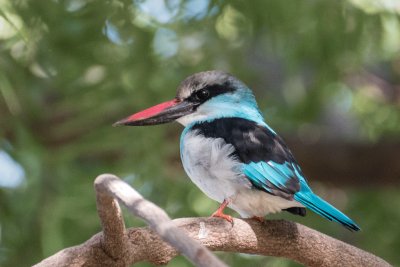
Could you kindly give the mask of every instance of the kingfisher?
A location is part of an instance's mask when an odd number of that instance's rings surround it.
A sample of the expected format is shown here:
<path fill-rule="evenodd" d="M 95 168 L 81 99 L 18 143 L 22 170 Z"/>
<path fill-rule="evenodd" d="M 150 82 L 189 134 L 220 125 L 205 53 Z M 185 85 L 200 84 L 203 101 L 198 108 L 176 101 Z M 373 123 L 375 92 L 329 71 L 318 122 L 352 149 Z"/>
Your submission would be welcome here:
<path fill-rule="evenodd" d="M 184 169 L 192 181 L 210 198 L 221 204 L 211 217 L 219 217 L 233 223 L 232 217 L 223 212 L 226 207 L 233 209 L 243 218 L 252 218 L 262 221 L 267 214 L 285 211 L 305 217 L 307 208 L 327 219 L 336 222 L 353 231 L 357 231 L 361 228 L 351 219 L 312 191 L 299 165 L 283 140 L 264 120 L 251 89 L 238 79 L 226 72 L 213 70 L 193 74 L 181 82 L 175 98 L 149 108 L 118 121 L 113 125 L 141 126 L 161 124 L 176 121 L 184 126 L 180 141 L 180 154 Z"/>

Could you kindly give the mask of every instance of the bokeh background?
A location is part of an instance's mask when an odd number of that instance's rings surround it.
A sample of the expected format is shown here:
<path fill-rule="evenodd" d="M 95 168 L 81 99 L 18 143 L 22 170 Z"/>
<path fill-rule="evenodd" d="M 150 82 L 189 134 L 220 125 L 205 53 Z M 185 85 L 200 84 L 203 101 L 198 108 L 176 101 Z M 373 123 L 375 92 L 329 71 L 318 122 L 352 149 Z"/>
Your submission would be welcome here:
<path fill-rule="evenodd" d="M 101 230 L 96 211 L 93 179 L 103 172 L 115 173 L 132 185 L 144 196 L 162 207 L 173 217 L 209 216 L 219 205 L 210 200 L 193 185 L 183 171 L 179 157 L 179 137 L 182 127 L 176 123 L 151 127 L 110 127 L 113 122 L 146 107 L 173 98 L 178 83 L 191 73 L 218 68 L 230 72 L 248 84 L 254 91 L 267 122 L 287 140 L 315 191 L 352 217 L 363 229 L 355 234 L 310 212 L 305 219 L 285 213 L 270 217 L 297 221 L 375 254 L 398 266 L 400 262 L 400 3 L 396 0 L 281 1 L 175 0 L 46 0 L 0 0 L 0 266 L 28 266 L 66 247 L 81 243 Z M 231 266 L 299 266 L 289 260 L 240 254 L 218 253 Z M 171 266 L 189 266 L 185 258 L 179 257 L 171 261 Z M 141 222 L 126 213 L 127 226 L 141 226 Z"/>

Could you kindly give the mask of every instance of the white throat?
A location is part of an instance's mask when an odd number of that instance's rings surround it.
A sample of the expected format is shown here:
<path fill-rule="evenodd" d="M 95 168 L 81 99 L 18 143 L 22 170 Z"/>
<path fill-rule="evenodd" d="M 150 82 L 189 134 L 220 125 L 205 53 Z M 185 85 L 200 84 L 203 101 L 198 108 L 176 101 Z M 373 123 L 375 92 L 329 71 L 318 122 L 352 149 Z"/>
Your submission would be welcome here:
<path fill-rule="evenodd" d="M 264 125 L 264 120 L 261 114 L 257 108 L 253 106 L 236 103 L 235 104 L 229 103 L 214 103 L 210 101 L 209 103 L 206 103 L 198 108 L 194 113 L 187 115 L 177 119 L 176 121 L 186 127 L 186 126 L 197 122 L 208 121 L 220 118 L 230 118 L 235 117 L 242 118 L 254 121 Z"/>

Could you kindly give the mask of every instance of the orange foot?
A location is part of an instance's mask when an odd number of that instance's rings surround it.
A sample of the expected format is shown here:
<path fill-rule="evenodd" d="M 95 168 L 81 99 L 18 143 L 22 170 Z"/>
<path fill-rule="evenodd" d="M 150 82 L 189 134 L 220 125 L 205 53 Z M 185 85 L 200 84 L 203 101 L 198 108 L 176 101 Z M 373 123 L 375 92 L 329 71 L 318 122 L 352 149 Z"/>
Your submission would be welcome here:
<path fill-rule="evenodd" d="M 232 216 L 228 215 L 223 213 L 224 208 L 229 204 L 229 202 L 228 200 L 224 200 L 223 202 L 217 210 L 210 216 L 213 217 L 218 217 L 224 219 L 229 222 L 232 223 L 233 223 L 233 219 Z"/>
<path fill-rule="evenodd" d="M 233 219 L 232 216 L 225 214 L 221 212 L 215 211 L 217 212 L 215 212 L 210 216 L 213 217 L 218 217 L 224 219 L 229 222 L 232 223 L 233 223 Z"/>
<path fill-rule="evenodd" d="M 262 223 L 266 222 L 264 221 L 266 220 L 262 217 L 254 216 L 250 218 L 257 221 L 258 221 Z"/>

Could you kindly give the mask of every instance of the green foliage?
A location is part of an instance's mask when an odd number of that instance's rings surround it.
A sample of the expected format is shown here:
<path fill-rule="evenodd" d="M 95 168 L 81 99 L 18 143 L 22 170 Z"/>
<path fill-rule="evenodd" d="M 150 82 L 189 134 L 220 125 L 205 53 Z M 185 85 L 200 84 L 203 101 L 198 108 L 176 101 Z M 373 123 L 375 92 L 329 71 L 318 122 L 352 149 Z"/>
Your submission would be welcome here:
<path fill-rule="evenodd" d="M 97 1 L 91 0 L 0 0 L 0 147 L 22 165 L 27 179 L 16 188 L 0 188 L 0 266 L 20 266 L 29 265 L 65 247 L 81 243 L 100 230 L 96 212 L 92 183 L 97 174 L 110 171 L 124 178 L 146 197 L 166 209 L 172 217 L 208 216 L 218 205 L 205 197 L 184 175 L 178 157 L 179 125 L 167 125 L 150 128 L 112 128 L 113 122 L 142 108 L 172 98 L 179 82 L 190 73 L 210 69 L 222 69 L 233 73 L 253 88 L 268 122 L 280 132 L 299 136 L 306 127 L 316 129 L 329 138 L 370 142 L 389 137 L 399 138 L 400 119 L 398 85 L 400 81 L 400 12 L 396 0 L 276 1 L 205 0 L 201 1 L 161 0 L 134 1 L 118 0 Z M 400 233 L 398 226 L 400 214 L 396 208 L 399 204 L 398 191 L 377 189 L 373 191 L 354 190 L 342 206 L 363 228 L 362 233 L 350 236 L 346 231 L 313 215 L 304 219 L 286 215 L 277 216 L 300 221 L 386 258 L 396 265 L 400 264 L 398 252 Z M 223 259 L 233 266 L 251 265 L 298 266 L 286 260 L 253 256 L 220 254 Z M 171 266 L 185 266 L 189 263 L 178 257 Z M 127 215 L 128 225 L 140 225 Z"/>

